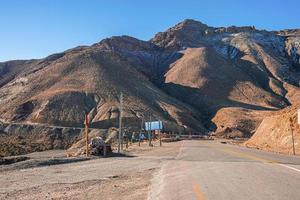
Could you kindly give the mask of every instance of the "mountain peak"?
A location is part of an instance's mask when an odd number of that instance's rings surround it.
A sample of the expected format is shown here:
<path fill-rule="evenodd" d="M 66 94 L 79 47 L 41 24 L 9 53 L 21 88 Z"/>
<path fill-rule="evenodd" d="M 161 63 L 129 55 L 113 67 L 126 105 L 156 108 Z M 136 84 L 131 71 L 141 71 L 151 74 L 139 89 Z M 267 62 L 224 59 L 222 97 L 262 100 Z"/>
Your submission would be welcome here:
<path fill-rule="evenodd" d="M 186 19 L 181 22 L 175 25 L 173 28 L 177 29 L 180 28 L 178 29 L 187 28 L 202 29 L 207 29 L 208 27 L 207 25 L 199 21 L 191 19 Z"/>
<path fill-rule="evenodd" d="M 208 29 L 212 29 L 208 26 L 207 25 L 195 20 L 191 19 L 186 19 L 181 22 L 163 32 L 156 34 L 154 38 L 150 40 L 153 43 L 160 47 L 163 47 L 169 49 L 179 49 L 184 48 L 187 46 L 191 47 L 196 46 L 200 43 L 201 43 L 202 38 L 205 34 Z"/>

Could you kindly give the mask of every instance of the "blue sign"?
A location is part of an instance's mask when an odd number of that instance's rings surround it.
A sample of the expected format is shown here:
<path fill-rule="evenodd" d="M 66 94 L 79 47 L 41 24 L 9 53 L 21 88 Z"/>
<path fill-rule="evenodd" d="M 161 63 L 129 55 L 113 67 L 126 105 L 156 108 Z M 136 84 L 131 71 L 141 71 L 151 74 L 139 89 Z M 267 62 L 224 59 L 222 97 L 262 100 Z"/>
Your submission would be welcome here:
<path fill-rule="evenodd" d="M 153 121 L 151 122 L 145 122 L 145 129 L 146 131 L 151 130 L 162 130 L 163 127 L 162 122 L 163 121 Z"/>

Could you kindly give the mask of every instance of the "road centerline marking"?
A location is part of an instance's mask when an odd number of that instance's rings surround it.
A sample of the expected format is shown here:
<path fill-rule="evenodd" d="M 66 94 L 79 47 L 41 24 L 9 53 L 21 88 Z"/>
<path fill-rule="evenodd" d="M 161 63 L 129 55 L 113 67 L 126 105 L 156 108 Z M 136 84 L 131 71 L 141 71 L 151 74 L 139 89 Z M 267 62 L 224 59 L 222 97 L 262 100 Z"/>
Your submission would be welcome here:
<path fill-rule="evenodd" d="M 232 155 L 234 155 L 245 158 L 249 158 L 248 159 L 260 161 L 264 163 L 276 164 L 280 166 L 288 168 L 297 172 L 300 172 L 300 169 L 295 168 L 287 165 L 285 164 L 280 163 L 276 161 L 259 157 L 254 155 L 252 155 L 248 153 L 242 152 L 238 152 L 234 150 L 227 148 L 216 148 L 218 149 L 228 153 Z"/>
<path fill-rule="evenodd" d="M 200 186 L 198 183 L 194 185 L 194 191 L 198 200 L 205 200 L 205 198 L 202 192 L 201 191 Z"/>
<path fill-rule="evenodd" d="M 246 158 L 253 160 L 260 161 L 264 163 L 278 164 L 278 162 L 273 160 L 263 158 L 250 154 L 244 152 L 240 152 L 227 148 L 216 148 L 219 149 L 232 155 L 235 155 L 239 157 Z"/>

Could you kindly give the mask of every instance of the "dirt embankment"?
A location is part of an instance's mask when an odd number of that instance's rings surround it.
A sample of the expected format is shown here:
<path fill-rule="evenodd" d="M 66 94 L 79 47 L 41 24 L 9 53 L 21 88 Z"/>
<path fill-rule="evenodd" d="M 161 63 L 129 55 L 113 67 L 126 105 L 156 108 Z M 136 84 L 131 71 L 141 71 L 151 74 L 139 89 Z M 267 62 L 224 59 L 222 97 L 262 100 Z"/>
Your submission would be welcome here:
<path fill-rule="evenodd" d="M 264 118 L 265 117 L 271 114 L 271 111 L 256 111 L 248 109 L 238 108 L 221 108 L 216 114 L 212 120 L 215 125 L 217 126 L 216 135 L 217 137 L 224 138 L 250 138 L 254 133 L 257 128 Z"/>
<path fill-rule="evenodd" d="M 291 106 L 287 108 L 277 112 L 270 116 L 265 118 L 260 125 L 255 133 L 244 145 L 250 147 L 271 151 L 288 154 L 293 154 L 293 143 L 292 132 L 294 139 L 294 143 L 296 154 L 300 155 L 300 126 L 297 122 L 297 110 L 300 106 L 298 105 Z"/>
<path fill-rule="evenodd" d="M 30 125 L 16 124 L 8 124 L 0 123 L 0 157 L 19 155 L 33 152 L 38 151 L 43 151 L 53 149 L 64 149 L 68 148 L 81 137 L 82 133 L 81 129 L 69 128 L 57 128 L 51 127 Z"/>

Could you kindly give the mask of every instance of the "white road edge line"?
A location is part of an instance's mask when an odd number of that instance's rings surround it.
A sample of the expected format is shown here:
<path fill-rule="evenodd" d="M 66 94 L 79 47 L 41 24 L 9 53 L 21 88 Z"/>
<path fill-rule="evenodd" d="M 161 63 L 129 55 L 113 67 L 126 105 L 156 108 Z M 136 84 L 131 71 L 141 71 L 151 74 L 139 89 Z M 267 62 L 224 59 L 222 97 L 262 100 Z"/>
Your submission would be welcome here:
<path fill-rule="evenodd" d="M 298 172 L 300 172 L 300 169 L 295 168 L 284 164 L 277 164 L 287 168 L 294 170 Z"/>
<path fill-rule="evenodd" d="M 181 156 L 184 143 L 185 140 L 182 140 L 182 142 L 180 146 L 180 149 L 176 157 L 175 158 L 175 159 L 179 159 L 179 156 Z"/>

